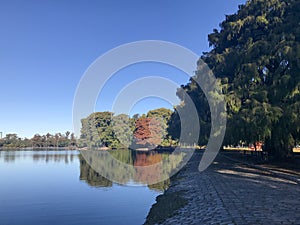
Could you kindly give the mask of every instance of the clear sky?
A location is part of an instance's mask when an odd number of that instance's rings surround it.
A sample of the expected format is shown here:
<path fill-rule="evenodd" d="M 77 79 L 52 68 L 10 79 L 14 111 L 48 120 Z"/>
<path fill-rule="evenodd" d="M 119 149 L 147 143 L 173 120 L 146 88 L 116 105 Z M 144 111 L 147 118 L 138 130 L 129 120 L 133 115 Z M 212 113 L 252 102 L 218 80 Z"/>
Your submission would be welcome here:
<path fill-rule="evenodd" d="M 1 0 L 0 5 L 0 122 L 0 131 L 7 133 L 16 133 L 23 137 L 32 137 L 35 133 L 62 132 L 73 129 L 72 120 L 72 110 L 73 98 L 79 81 L 90 64 L 100 56 L 109 50 L 125 43 L 142 40 L 161 40 L 173 42 L 190 49 L 200 56 L 202 52 L 209 50 L 207 36 L 224 19 L 226 14 L 231 14 L 237 11 L 239 4 L 245 3 L 245 0 L 208 0 L 192 0 L 186 1 L 172 0 L 95 0 L 67 1 L 63 0 L 31 1 Z M 112 96 L 120 89 L 130 82 L 142 76 L 161 75 L 171 78 L 177 74 L 180 78 L 175 81 L 180 84 L 187 81 L 187 76 L 173 68 L 149 63 L 126 68 L 117 74 L 110 80 L 111 85 L 118 88 L 105 88 L 102 99 L 106 101 L 97 101 L 96 110 L 109 110 L 113 100 Z M 146 99 L 135 106 L 132 112 L 137 113 L 145 113 L 148 109 L 171 105 L 157 99 Z"/>

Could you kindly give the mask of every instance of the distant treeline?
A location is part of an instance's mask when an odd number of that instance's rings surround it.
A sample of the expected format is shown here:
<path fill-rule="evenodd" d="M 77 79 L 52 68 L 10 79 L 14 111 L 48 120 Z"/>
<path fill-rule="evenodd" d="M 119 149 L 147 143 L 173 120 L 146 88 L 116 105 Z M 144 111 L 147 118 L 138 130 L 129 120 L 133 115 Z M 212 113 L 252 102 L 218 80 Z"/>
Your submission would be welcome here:
<path fill-rule="evenodd" d="M 0 148 L 54 148 L 75 148 L 76 146 L 76 139 L 74 134 L 68 131 L 63 134 L 61 133 L 52 134 L 48 133 L 44 135 L 36 134 L 30 139 L 26 138 L 21 138 L 16 134 L 6 134 L 5 138 L 0 139 Z"/>

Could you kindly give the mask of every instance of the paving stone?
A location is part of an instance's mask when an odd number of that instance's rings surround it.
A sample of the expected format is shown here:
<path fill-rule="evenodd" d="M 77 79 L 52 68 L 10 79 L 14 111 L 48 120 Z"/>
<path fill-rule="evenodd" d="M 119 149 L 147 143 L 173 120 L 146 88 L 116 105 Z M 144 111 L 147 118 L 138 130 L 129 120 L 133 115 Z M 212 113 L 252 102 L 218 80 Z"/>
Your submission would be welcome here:
<path fill-rule="evenodd" d="M 239 224 L 299 224 L 300 219 L 300 215 L 299 211 L 300 207 L 300 186 L 287 180 L 282 179 L 278 179 L 270 174 L 260 171 L 259 168 L 250 168 L 240 163 L 231 161 L 226 157 L 219 154 L 216 160 L 218 163 L 210 166 L 206 171 L 200 173 L 196 170 L 202 153 L 197 152 L 192 158 L 186 167 L 177 174 L 181 177 L 180 182 L 173 182 L 168 191 L 185 191 L 183 195 L 190 202 L 179 210 L 175 216 L 164 221 L 162 224 L 228 224 L 232 225 Z"/>

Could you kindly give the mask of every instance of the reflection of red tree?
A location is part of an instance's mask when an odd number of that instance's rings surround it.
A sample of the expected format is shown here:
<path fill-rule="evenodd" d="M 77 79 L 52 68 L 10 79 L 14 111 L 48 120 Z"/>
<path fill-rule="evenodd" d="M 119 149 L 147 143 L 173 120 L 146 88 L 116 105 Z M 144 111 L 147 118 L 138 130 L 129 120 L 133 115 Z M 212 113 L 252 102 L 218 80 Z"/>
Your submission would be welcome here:
<path fill-rule="evenodd" d="M 157 145 L 161 143 L 163 134 L 163 130 L 162 125 L 159 119 L 155 118 L 140 118 L 136 121 L 135 125 L 135 129 L 134 136 L 136 140 L 136 144 L 147 146 Z"/>
<path fill-rule="evenodd" d="M 144 153 L 138 153 L 134 162 L 134 164 L 136 171 L 134 179 L 138 181 L 140 181 L 144 183 L 155 183 L 156 181 L 160 181 L 161 173 L 161 165 L 162 164 L 158 163 L 162 161 L 162 156 L 159 154 L 152 153 L 148 154 Z"/>
<path fill-rule="evenodd" d="M 162 157 L 161 154 L 152 153 L 148 154 L 144 153 L 137 153 L 136 158 L 134 162 L 134 166 L 147 166 L 155 164 L 162 161 Z"/>

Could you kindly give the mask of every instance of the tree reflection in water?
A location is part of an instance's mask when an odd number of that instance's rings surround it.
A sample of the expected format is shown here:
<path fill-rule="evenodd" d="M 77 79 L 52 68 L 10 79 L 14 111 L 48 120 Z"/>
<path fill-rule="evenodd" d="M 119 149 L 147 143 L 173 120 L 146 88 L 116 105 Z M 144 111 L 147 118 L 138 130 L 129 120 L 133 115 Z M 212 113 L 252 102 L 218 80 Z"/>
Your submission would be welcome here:
<path fill-rule="evenodd" d="M 80 160 L 80 179 L 85 181 L 92 186 L 105 187 L 113 186 L 111 180 L 125 185 L 133 182 L 137 184 L 148 185 L 149 188 L 155 190 L 162 191 L 167 189 L 170 183 L 169 176 L 173 170 L 179 167 L 186 153 L 182 152 L 175 154 L 171 154 L 167 152 L 160 153 L 156 151 L 142 152 L 134 151 L 127 149 L 119 149 L 121 150 L 99 151 L 91 151 L 93 150 L 81 151 Z M 111 159 L 113 156 L 114 160 Z"/>
<path fill-rule="evenodd" d="M 66 150 L 58 151 L 50 151 L 46 150 L 36 151 L 38 150 L 33 151 L 29 150 L 30 151 L 16 150 L 8 150 L 4 151 L 0 151 L 0 160 L 2 160 L 7 163 L 14 163 L 15 161 L 27 159 L 33 160 L 33 162 L 47 162 L 45 163 L 52 162 L 63 162 L 66 164 L 70 164 L 68 163 L 75 161 L 73 160 L 77 158 L 77 151 L 64 151 Z"/>
<path fill-rule="evenodd" d="M 102 176 L 94 170 L 92 168 L 86 161 L 82 155 L 79 155 L 80 165 L 80 180 L 82 180 L 89 184 L 90 186 L 97 187 L 111 187 L 113 183 L 113 182 Z"/>

